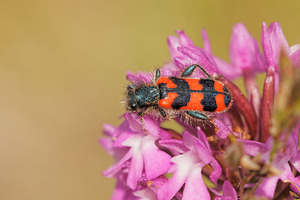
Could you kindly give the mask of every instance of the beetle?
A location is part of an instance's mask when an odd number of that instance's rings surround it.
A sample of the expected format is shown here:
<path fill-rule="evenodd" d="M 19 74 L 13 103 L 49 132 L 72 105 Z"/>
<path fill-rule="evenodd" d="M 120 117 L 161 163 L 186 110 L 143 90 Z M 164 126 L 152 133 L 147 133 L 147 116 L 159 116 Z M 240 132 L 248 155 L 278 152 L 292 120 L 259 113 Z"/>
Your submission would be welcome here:
<path fill-rule="evenodd" d="M 141 116 L 143 122 L 143 115 L 157 109 L 163 118 L 169 117 L 169 118 L 178 116 L 198 120 L 209 120 L 211 115 L 214 113 L 221 113 L 226 111 L 232 106 L 232 95 L 222 82 L 216 80 L 202 67 L 200 65 L 194 64 L 185 69 L 182 73 L 180 77 L 161 77 L 161 73 L 158 68 L 153 78 L 153 84 L 149 85 L 135 85 L 131 84 L 127 88 L 126 109 L 131 112 L 137 112 L 137 116 Z M 189 78 L 197 67 L 205 74 L 207 78 Z"/>

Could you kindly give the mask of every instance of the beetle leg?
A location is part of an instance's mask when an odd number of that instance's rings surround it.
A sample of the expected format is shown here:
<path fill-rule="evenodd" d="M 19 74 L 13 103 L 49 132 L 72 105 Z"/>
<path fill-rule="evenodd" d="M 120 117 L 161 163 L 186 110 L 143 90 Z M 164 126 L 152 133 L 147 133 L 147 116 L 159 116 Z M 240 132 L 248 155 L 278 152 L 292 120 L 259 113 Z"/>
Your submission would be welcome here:
<path fill-rule="evenodd" d="M 213 77 L 207 72 L 206 71 L 204 68 L 199 65 L 195 65 L 197 64 L 193 65 L 192 65 L 186 69 L 182 72 L 181 77 L 187 77 L 191 76 L 194 71 L 196 68 L 197 66 L 208 78 L 213 79 Z"/>
<path fill-rule="evenodd" d="M 194 118 L 201 119 L 201 120 L 205 120 L 209 119 L 208 116 L 207 116 L 204 114 L 200 112 L 190 111 L 186 111 L 186 114 Z"/>
<path fill-rule="evenodd" d="M 157 108 L 156 104 L 155 106 L 152 106 L 143 111 L 138 112 L 137 115 L 138 117 L 139 115 L 142 123 L 142 126 L 143 130 L 149 134 L 147 130 L 145 128 L 145 121 L 143 117 L 145 114 L 152 110 Z"/>
<path fill-rule="evenodd" d="M 142 127 L 144 131 L 148 133 L 146 129 L 145 128 L 145 121 L 142 115 L 141 117 Z"/>
<path fill-rule="evenodd" d="M 160 113 L 162 116 L 163 117 L 165 118 L 167 116 L 165 112 L 162 108 L 158 108 Z"/>
<path fill-rule="evenodd" d="M 137 116 L 141 116 L 142 117 L 143 116 L 150 111 L 156 108 L 155 106 L 152 106 L 143 111 L 138 112 L 137 115 Z"/>
<path fill-rule="evenodd" d="M 157 80 L 161 77 L 161 73 L 159 69 L 157 69 L 153 78 L 156 85 Z"/>

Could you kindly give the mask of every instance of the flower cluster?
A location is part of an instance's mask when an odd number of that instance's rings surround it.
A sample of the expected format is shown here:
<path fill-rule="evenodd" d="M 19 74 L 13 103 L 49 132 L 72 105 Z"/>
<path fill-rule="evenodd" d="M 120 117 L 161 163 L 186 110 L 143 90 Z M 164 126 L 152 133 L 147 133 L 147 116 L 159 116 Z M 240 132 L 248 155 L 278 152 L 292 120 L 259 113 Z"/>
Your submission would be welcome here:
<path fill-rule="evenodd" d="M 186 67 L 197 64 L 205 68 L 208 73 L 226 85 L 231 92 L 234 103 L 229 111 L 219 114 L 210 120 L 210 126 L 196 126 L 177 120 L 184 130 L 181 134 L 174 130 L 161 127 L 164 120 L 150 115 L 144 115 L 143 120 L 134 113 L 125 113 L 123 122 L 118 128 L 108 124 L 104 124 L 104 133 L 107 137 L 100 139 L 100 143 L 115 160 L 115 164 L 103 172 L 104 176 L 116 178 L 117 182 L 112 200 L 132 200 L 136 199 L 163 200 L 179 199 L 188 200 L 204 200 L 208 199 L 225 200 L 250 199 L 286 199 L 300 196 L 300 154 L 298 140 L 300 125 L 300 91 L 296 89 L 300 84 L 299 68 L 300 60 L 300 44 L 290 47 L 282 31 L 280 24 L 276 22 L 268 26 L 263 22 L 261 38 L 262 53 L 257 42 L 249 33 L 244 24 L 236 24 L 233 28 L 230 44 L 230 64 L 212 54 L 210 43 L 206 32 L 202 30 L 203 48 L 195 46 L 189 37 L 182 31 L 177 31 L 178 36 L 169 36 L 168 43 L 172 61 L 161 68 L 161 73 L 163 77 L 179 76 Z M 151 84 L 152 74 L 140 72 L 136 74 L 128 72 L 127 78 L 130 82 Z M 231 81 L 239 77 L 244 79 L 247 95 L 245 95 Z M 262 94 L 259 90 L 256 80 L 257 73 L 266 73 Z M 203 72 L 196 70 L 192 77 L 197 78 L 205 77 Z"/>

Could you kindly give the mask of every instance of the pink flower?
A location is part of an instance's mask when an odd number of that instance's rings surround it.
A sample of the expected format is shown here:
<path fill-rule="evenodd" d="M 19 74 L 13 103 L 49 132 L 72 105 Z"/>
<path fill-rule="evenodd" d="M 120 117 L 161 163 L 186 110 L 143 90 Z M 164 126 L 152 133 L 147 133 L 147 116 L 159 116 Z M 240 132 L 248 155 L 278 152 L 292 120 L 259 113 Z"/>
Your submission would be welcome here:
<path fill-rule="evenodd" d="M 123 147 L 129 147 L 129 149 L 125 155 L 114 165 L 108 169 L 103 172 L 103 175 L 112 177 L 117 175 L 125 170 L 128 170 L 127 183 L 128 187 L 132 189 L 136 189 L 139 181 L 143 179 L 150 180 L 158 177 L 163 174 L 167 172 L 170 166 L 171 162 L 170 163 L 171 156 L 161 150 L 155 145 L 155 141 L 159 139 L 159 132 L 163 132 L 156 128 L 158 128 L 156 123 L 151 118 L 145 117 L 147 124 L 146 130 L 148 130 L 156 136 L 150 135 L 145 134 L 139 121 L 133 114 L 126 114 L 125 118 L 127 121 L 128 126 L 123 129 L 124 133 L 115 139 L 115 143 L 114 146 Z"/>
<path fill-rule="evenodd" d="M 291 183 L 298 187 L 295 188 L 300 188 L 300 184 L 296 179 L 289 164 L 290 162 L 296 170 L 300 173 L 300 153 L 298 145 L 298 139 L 300 128 L 300 120 L 298 124 L 293 130 L 292 133 L 287 142 L 285 146 L 282 147 L 280 154 L 278 154 L 274 160 L 273 165 L 276 169 L 282 172 L 278 175 L 274 176 L 265 178 L 258 188 L 256 192 L 257 196 L 264 196 L 270 198 L 272 198 L 274 194 L 278 180 Z M 262 155 L 262 160 L 266 162 L 269 160 L 270 152 L 272 148 L 273 144 L 271 136 L 266 143 L 261 143 L 256 141 L 242 140 L 238 140 L 243 143 L 244 151 L 250 155 L 253 156 L 260 154 Z M 285 138 L 283 134 L 282 139 Z"/>
<path fill-rule="evenodd" d="M 216 197 L 215 200 L 238 200 L 237 193 L 232 185 L 229 181 L 225 181 L 222 188 L 223 192 L 223 195 L 219 197 Z"/>
<path fill-rule="evenodd" d="M 207 165 L 211 165 L 214 170 L 210 176 L 211 181 L 217 184 L 217 181 L 220 176 L 222 171 L 220 166 L 213 156 L 211 149 L 204 133 L 198 128 L 198 137 L 196 137 L 187 132 L 183 132 L 183 144 L 176 140 L 164 140 L 160 142 L 160 145 L 164 146 L 176 151 L 177 150 L 180 152 L 184 151 L 184 153 L 176 156 L 172 158 L 173 165 L 169 172 L 174 174 L 158 191 L 158 199 L 168 200 L 172 198 L 178 192 L 181 187 L 185 184 L 182 199 L 210 199 L 210 196 L 208 190 L 203 181 L 201 173 L 203 166 Z M 183 149 L 182 146 L 183 145 L 188 148 Z"/>
<path fill-rule="evenodd" d="M 262 72 L 266 70 L 265 67 L 264 61 L 261 53 L 260 53 L 257 41 L 250 35 L 247 29 L 244 24 L 238 23 L 233 27 L 233 31 L 231 36 L 230 49 L 230 56 L 231 62 L 235 69 L 235 71 L 241 70 L 241 72 L 246 70 L 248 72 L 252 71 L 255 72 Z"/>
<path fill-rule="evenodd" d="M 220 200 L 236 200 L 246 194 L 249 199 L 260 196 L 270 198 L 280 195 L 291 198 L 283 192 L 289 185 L 290 192 L 300 196 L 300 164 L 300 152 L 298 142 L 300 123 L 300 117 L 296 114 L 292 115 L 296 101 L 293 95 L 297 96 L 297 85 L 290 84 L 290 89 L 296 94 L 283 96 L 278 91 L 284 81 L 283 73 L 285 69 L 279 66 L 283 51 L 291 61 L 292 72 L 299 73 L 300 58 L 300 45 L 289 46 L 279 23 L 275 22 L 268 27 L 263 23 L 261 42 L 263 51 L 259 51 L 259 45 L 256 39 L 251 36 L 244 24 L 238 23 L 233 28 L 229 50 L 230 62 L 226 62 L 214 55 L 206 31 L 202 29 L 203 48 L 195 46 L 191 39 L 182 31 L 177 31 L 177 36 L 169 36 L 168 39 L 171 61 L 161 68 L 161 77 L 178 77 L 189 66 L 195 64 L 201 65 L 215 79 L 223 83 L 230 90 L 233 100 L 233 106 L 226 112 L 212 115 L 211 119 L 201 122 L 185 121 L 175 118 L 183 130 L 179 134 L 176 130 L 163 128 L 165 119 L 160 117 L 152 112 L 143 116 L 143 120 L 133 112 L 125 113 L 123 123 L 117 127 L 107 124 L 103 124 L 105 137 L 98 140 L 104 149 L 115 159 L 115 163 L 103 172 L 104 176 L 117 179 L 117 183 L 111 199 L 115 200 L 133 200 L 137 199 L 164 200 L 178 199 L 199 200 L 213 199 Z M 136 73 L 127 72 L 127 78 L 134 86 L 153 85 L 153 74 L 141 72 Z M 231 80 L 240 77 L 244 78 L 248 95 L 247 98 Z M 265 73 L 266 77 L 262 95 L 259 91 L 255 76 L 259 73 Z M 203 72 L 197 69 L 191 78 L 207 78 Z M 287 108 L 277 108 L 276 103 L 279 99 L 287 104 Z M 300 82 L 292 73 L 293 83 Z M 290 118 L 291 122 L 283 121 Z"/>
<path fill-rule="evenodd" d="M 185 68 L 194 64 L 198 64 L 205 68 L 208 73 L 212 75 L 216 75 L 216 64 L 210 53 L 194 45 L 190 38 L 188 38 L 184 32 L 185 31 L 176 31 L 179 36 L 178 38 L 174 36 L 169 36 L 168 41 L 171 57 L 174 62 L 178 67 L 181 73 Z M 198 72 L 195 72 L 194 75 L 196 77 L 204 77 L 206 76 Z M 204 44 L 209 45 L 208 38 L 204 38 L 206 39 L 206 43 Z M 178 74 L 173 74 L 176 75 Z"/>

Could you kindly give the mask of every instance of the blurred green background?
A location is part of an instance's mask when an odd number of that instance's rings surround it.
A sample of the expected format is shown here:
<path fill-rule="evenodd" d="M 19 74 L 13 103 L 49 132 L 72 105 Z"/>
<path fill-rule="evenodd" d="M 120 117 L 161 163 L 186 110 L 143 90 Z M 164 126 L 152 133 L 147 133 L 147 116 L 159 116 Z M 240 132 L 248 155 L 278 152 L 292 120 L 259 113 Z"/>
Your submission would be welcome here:
<path fill-rule="evenodd" d="M 114 162 L 98 144 L 98 138 L 102 137 L 102 123 L 109 123 L 117 125 L 121 122 L 118 118 L 124 111 L 120 104 L 126 82 L 125 77 L 126 70 L 137 71 L 150 71 L 170 60 L 166 41 L 167 35 L 174 34 L 176 29 L 184 29 L 196 44 L 201 46 L 201 28 L 206 28 L 211 40 L 213 53 L 228 61 L 228 48 L 232 25 L 238 22 L 244 22 L 253 36 L 260 40 L 261 26 L 262 21 L 270 22 L 279 21 L 290 44 L 298 44 L 300 37 L 300 0 L 288 1 L 247 1 L 219 0 L 203 1 L 155 0 L 149 1 L 129 0 L 125 1 L 113 0 L 108 1 L 84 0 L 39 0 L 17 1 L 0 1 L 0 89 L 1 93 L 0 106 L 0 200 L 49 200 L 110 199 L 115 181 L 102 177 L 101 172 Z"/>

